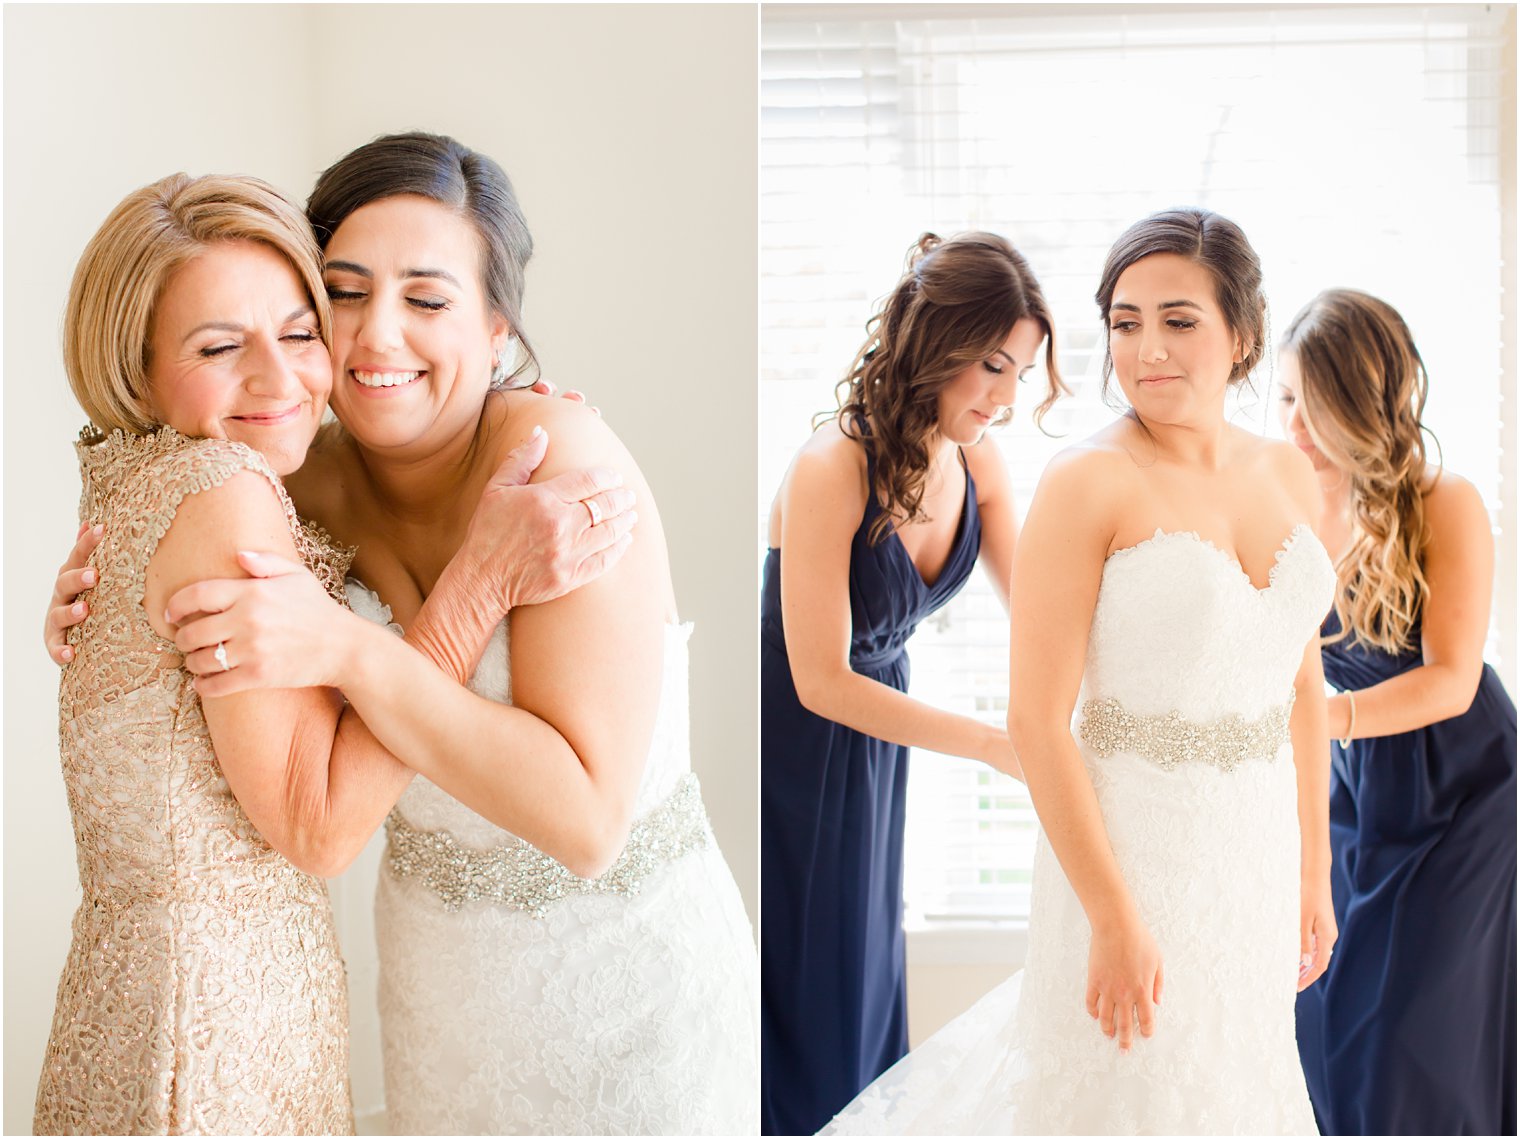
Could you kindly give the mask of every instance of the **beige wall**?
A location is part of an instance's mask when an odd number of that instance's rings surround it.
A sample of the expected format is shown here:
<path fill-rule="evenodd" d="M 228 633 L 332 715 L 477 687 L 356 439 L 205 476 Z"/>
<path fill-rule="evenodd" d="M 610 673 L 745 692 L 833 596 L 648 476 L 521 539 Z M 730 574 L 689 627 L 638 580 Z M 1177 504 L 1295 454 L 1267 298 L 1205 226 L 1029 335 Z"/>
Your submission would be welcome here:
<path fill-rule="evenodd" d="M 697 622 L 692 645 L 693 755 L 720 841 L 753 916 L 757 913 L 755 563 L 750 505 L 755 501 L 755 11 L 752 7 L 344 6 L 7 7 L 4 14 L 5 932 L 5 1132 L 25 1132 L 77 889 L 67 810 L 56 755 L 56 671 L 39 647 L 38 630 L 53 575 L 74 534 L 78 481 L 70 443 L 82 420 L 61 376 L 57 330 L 71 268 L 92 231 L 125 192 L 174 170 L 259 174 L 301 199 L 323 166 L 377 133 L 418 128 L 449 133 L 499 159 L 514 179 L 539 248 L 529 272 L 525 323 L 553 381 L 586 389 L 641 463 L 661 505 L 683 617 Z M 354 995 L 354 1088 L 361 1115 L 380 1105 L 370 908 L 375 850 L 333 888 Z"/>

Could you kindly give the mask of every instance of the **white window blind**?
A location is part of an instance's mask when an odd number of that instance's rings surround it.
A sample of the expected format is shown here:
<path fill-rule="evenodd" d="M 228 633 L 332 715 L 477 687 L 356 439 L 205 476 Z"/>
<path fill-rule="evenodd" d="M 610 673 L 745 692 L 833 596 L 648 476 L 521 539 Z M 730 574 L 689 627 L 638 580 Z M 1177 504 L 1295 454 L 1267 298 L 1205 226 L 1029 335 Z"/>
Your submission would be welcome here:
<path fill-rule="evenodd" d="M 999 15 L 932 17 L 927 7 L 806 8 L 767 7 L 762 32 L 761 291 L 761 519 L 814 413 L 834 406 L 833 389 L 862 340 L 865 320 L 899 275 L 904 252 L 923 230 L 989 229 L 1007 235 L 1031 262 L 1055 314 L 1061 366 L 1075 393 L 1046 419 L 1054 440 L 1036 432 L 1029 417 L 1046 377 L 1033 373 L 1013 423 L 996 435 L 1025 505 L 1045 464 L 1058 448 L 1097 429 L 1113 415 L 1098 395 L 1105 334 L 1092 299 L 1107 248 L 1129 223 L 1169 205 L 1203 205 L 1240 222 L 1264 262 L 1275 339 L 1292 315 L 1323 287 L 1360 287 L 1395 304 L 1414 330 L 1432 378 L 1427 416 L 1452 467 L 1478 485 L 1496 521 L 1513 514 L 1514 489 L 1501 481 L 1501 381 L 1500 338 L 1501 263 L 1499 109 L 1504 8 L 1479 6 L 1153 10 L 1039 6 L 984 9 Z M 918 754 L 910 788 L 907 889 L 911 923 L 1018 918 L 1026 913 L 1035 819 L 1021 786 L 970 762 Z M 936 705 L 1000 723 L 1007 709 L 1007 618 L 979 578 L 914 638 L 912 694 Z M 1239 422 L 1275 434 L 1269 363 L 1231 410 Z M 1514 598 L 1498 597 L 1494 628 L 1514 624 Z M 1513 661 L 1500 660 L 1492 637 L 1489 656 L 1514 686 Z M 1502 533 L 1499 557 L 1513 557 L 1513 535 Z"/>

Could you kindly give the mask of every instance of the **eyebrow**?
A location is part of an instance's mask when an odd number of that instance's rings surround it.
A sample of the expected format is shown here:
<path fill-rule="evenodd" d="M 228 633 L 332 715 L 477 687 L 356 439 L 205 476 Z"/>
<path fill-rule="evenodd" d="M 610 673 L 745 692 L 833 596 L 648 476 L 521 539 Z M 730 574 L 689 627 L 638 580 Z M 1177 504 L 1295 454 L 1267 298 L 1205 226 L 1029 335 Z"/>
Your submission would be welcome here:
<path fill-rule="evenodd" d="M 452 273 L 440 268 L 408 268 L 400 274 L 403 279 L 428 278 L 444 280 L 462 288 L 459 281 Z M 325 269 L 350 272 L 367 279 L 373 279 L 373 271 L 362 265 L 350 261 L 335 260 L 326 262 Z"/>
<path fill-rule="evenodd" d="M 1162 311 L 1173 308 L 1184 307 L 1194 309 L 1200 312 L 1205 311 L 1202 305 L 1187 299 L 1178 299 L 1162 302 L 1156 306 L 1157 311 Z M 1126 303 L 1112 303 L 1109 308 L 1110 313 L 1117 311 L 1140 313 L 1142 311 L 1139 306 Z"/>
<path fill-rule="evenodd" d="M 1001 348 L 995 350 L 994 355 L 1000 355 L 1007 360 L 1009 364 L 1022 371 L 1026 371 L 1034 366 L 1033 362 L 1022 366 L 1006 351 Z"/>
<path fill-rule="evenodd" d="M 247 331 L 246 326 L 236 322 L 220 321 L 210 321 L 197 326 L 189 331 L 182 340 L 182 344 L 202 332 L 207 331 L 242 332 Z M 284 318 L 280 323 L 289 324 L 314 313 L 314 306 L 307 304 L 299 307 Z"/>

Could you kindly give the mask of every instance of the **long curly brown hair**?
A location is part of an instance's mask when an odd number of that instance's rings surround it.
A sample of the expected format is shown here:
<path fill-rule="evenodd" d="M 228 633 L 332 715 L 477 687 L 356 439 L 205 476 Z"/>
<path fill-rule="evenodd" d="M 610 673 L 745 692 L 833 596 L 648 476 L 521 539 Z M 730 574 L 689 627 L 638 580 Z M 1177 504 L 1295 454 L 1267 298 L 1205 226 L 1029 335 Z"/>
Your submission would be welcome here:
<path fill-rule="evenodd" d="M 1339 587 L 1334 605 L 1342 630 L 1326 644 L 1351 637 L 1354 642 L 1390 653 L 1412 649 L 1412 631 L 1430 591 L 1420 562 L 1428 535 L 1425 514 L 1426 451 L 1421 420 L 1427 396 L 1428 375 L 1409 328 L 1396 310 L 1382 300 L 1356 290 L 1334 289 L 1320 293 L 1293 318 L 1280 346 L 1298 360 L 1303 419 L 1317 448 L 1349 477 L 1353 527 L 1352 543 L 1336 565 Z"/>
<path fill-rule="evenodd" d="M 988 358 L 1003 344 L 1018 319 L 1035 318 L 1045 331 L 1048 389 L 1034 413 L 1037 426 L 1060 396 L 1069 393 L 1057 366 L 1053 323 L 1045 297 L 1026 260 L 1003 237 L 987 232 L 965 232 L 946 240 L 927 232 L 909 249 L 905 274 L 866 325 L 867 338 L 837 390 L 838 409 L 819 418 L 836 416 L 842 430 L 861 440 L 875 461 L 871 493 L 883 510 L 867 534 L 873 544 L 882 540 L 893 527 L 925 519 L 922 502 L 931 462 L 930 445 L 937 426 L 939 392 L 964 368 Z"/>

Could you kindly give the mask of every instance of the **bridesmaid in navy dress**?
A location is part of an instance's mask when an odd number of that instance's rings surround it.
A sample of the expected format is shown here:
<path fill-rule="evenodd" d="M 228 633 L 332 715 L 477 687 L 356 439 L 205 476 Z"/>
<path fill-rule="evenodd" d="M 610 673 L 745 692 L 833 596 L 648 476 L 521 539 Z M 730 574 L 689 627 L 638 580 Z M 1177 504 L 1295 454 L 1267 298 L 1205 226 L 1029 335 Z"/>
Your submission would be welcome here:
<path fill-rule="evenodd" d="M 1333 887 L 1341 940 L 1325 979 L 1299 996 L 1298 1031 L 1301 1056 L 1321 1131 L 1327 1134 L 1515 1134 L 1516 713 L 1513 703 L 1481 655 L 1488 625 L 1494 556 L 1488 517 L 1478 492 L 1464 480 L 1426 464 L 1420 425 L 1428 380 L 1407 326 L 1390 306 L 1361 292 L 1334 290 L 1321 294 L 1293 319 L 1279 361 L 1284 428 L 1316 464 L 1324 497 L 1323 538 L 1337 559 L 1341 590 L 1323 631 L 1325 676 L 1341 693 L 1331 698 Z"/>
<path fill-rule="evenodd" d="M 1044 297 L 1022 256 L 995 234 L 969 233 L 944 241 L 927 233 L 909 254 L 908 271 L 867 326 L 868 338 L 841 388 L 840 408 L 798 452 L 773 505 L 762 598 L 762 850 L 763 1132 L 811 1135 L 908 1049 L 902 912 L 903 836 L 909 746 L 973 758 L 1016 776 L 1019 770 L 1003 728 L 930 707 L 905 695 L 909 671 L 905 646 L 917 624 L 959 591 L 980 556 L 1006 605 L 1016 527 L 1008 475 L 984 430 L 1008 416 L 1018 381 L 1047 341 L 1048 407 L 1061 391 Z"/>

